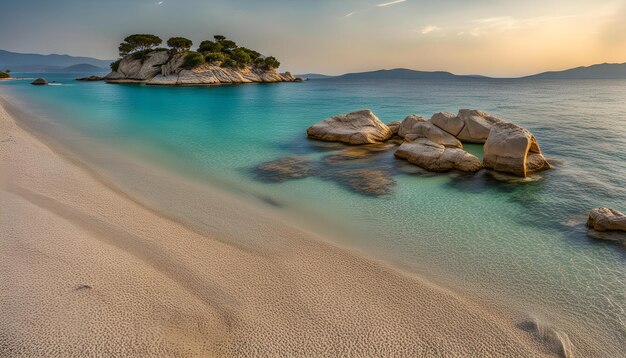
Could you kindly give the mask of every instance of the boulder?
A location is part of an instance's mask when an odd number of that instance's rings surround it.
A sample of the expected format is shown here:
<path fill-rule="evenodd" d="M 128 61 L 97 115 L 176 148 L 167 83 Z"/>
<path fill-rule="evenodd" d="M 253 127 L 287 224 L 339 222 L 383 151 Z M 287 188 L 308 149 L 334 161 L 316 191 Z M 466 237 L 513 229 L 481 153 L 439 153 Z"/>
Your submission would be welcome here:
<path fill-rule="evenodd" d="M 452 135 L 456 137 L 461 131 L 465 125 L 462 119 L 455 115 L 451 113 L 447 112 L 440 112 L 435 114 L 431 117 L 431 121 L 434 125 Z"/>
<path fill-rule="evenodd" d="M 48 83 L 48 81 L 46 79 L 42 78 L 38 78 L 32 82 L 30 83 L 33 85 L 47 85 Z"/>
<path fill-rule="evenodd" d="M 341 114 L 326 119 L 312 126 L 307 129 L 307 134 L 310 138 L 327 141 L 337 141 L 352 144 L 362 144 L 375 143 L 385 141 L 391 138 L 392 132 L 390 128 L 379 120 L 370 110 L 363 110 L 346 114 Z"/>
<path fill-rule="evenodd" d="M 483 163 L 486 168 L 490 168 L 497 171 L 510 173 L 521 177 L 525 177 L 534 172 L 550 168 L 549 164 L 542 154 L 538 144 L 534 136 L 526 129 L 511 123 L 505 122 L 498 122 L 492 128 L 488 138 L 484 146 L 484 156 Z"/>
<path fill-rule="evenodd" d="M 410 142 L 404 142 L 395 153 L 396 157 L 404 159 L 429 171 L 440 171 L 458 170 L 468 172 L 475 172 L 482 169 L 482 163 L 477 157 L 461 149 L 455 148 L 448 148 L 440 144 L 435 143 L 425 138 L 419 138 Z"/>
<path fill-rule="evenodd" d="M 398 135 L 403 138 L 410 136 L 410 140 L 417 138 L 426 138 L 435 143 L 450 147 L 462 148 L 462 143 L 452 135 L 436 126 L 430 121 L 425 120 L 423 117 L 415 115 L 409 115 L 404 119 L 399 128 Z"/>
<path fill-rule="evenodd" d="M 608 208 L 594 208 L 590 213 L 587 222 L 587 226 L 597 231 L 622 231 L 626 232 L 626 215 L 618 211 Z"/>
<path fill-rule="evenodd" d="M 491 116 L 483 112 L 477 110 L 461 109 L 456 117 L 463 121 L 464 125 L 460 132 L 456 136 L 461 142 L 474 143 L 485 143 L 489 135 L 491 128 L 496 124 L 503 121 L 499 119 Z"/>

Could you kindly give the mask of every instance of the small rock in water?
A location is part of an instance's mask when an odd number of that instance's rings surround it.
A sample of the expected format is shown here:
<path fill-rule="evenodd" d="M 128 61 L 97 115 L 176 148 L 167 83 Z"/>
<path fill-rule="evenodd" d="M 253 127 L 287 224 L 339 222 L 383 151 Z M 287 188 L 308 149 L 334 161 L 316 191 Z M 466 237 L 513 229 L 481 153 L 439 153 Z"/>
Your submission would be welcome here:
<path fill-rule="evenodd" d="M 46 79 L 42 78 L 38 78 L 32 82 L 30 83 L 33 85 L 47 85 L 48 83 L 48 81 Z"/>

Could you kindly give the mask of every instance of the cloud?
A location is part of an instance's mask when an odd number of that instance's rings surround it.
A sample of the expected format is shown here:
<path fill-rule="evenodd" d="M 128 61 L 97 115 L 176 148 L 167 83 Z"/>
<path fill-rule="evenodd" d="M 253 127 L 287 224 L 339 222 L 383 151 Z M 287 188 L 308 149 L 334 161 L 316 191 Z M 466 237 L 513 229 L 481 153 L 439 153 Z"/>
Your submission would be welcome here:
<path fill-rule="evenodd" d="M 375 6 L 380 7 L 384 7 L 397 4 L 402 3 L 408 0 L 395 0 L 390 2 L 378 4 Z"/>
<path fill-rule="evenodd" d="M 434 32 L 436 32 L 442 30 L 440 27 L 432 25 L 428 25 L 421 30 L 421 34 L 428 34 Z"/>
<path fill-rule="evenodd" d="M 474 20 L 473 22 L 476 26 L 469 31 L 472 36 L 479 36 L 491 32 L 502 32 L 510 30 L 532 27 L 543 23 L 557 21 L 574 17 L 577 15 L 565 15 L 563 16 L 541 16 L 526 18 L 516 18 L 512 16 L 505 16 L 486 18 Z"/>
<path fill-rule="evenodd" d="M 155 4 L 157 5 L 161 5 L 165 2 L 163 1 L 159 1 Z"/>
<path fill-rule="evenodd" d="M 350 17 L 356 13 L 356 11 L 352 11 L 354 12 L 351 12 L 345 15 L 345 17 Z"/>

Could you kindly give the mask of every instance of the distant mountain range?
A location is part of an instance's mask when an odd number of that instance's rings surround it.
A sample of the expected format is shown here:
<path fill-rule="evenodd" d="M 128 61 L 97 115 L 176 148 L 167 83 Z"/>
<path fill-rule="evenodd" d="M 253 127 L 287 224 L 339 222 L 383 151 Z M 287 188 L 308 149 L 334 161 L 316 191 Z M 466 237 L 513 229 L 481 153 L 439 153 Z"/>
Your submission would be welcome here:
<path fill-rule="evenodd" d="M 340 79 L 446 79 L 460 79 L 491 78 L 486 76 L 474 75 L 457 75 L 449 72 L 439 71 L 430 72 L 405 69 L 401 69 L 381 70 L 356 73 L 352 73 L 336 76 L 331 76 L 313 73 L 296 75 L 299 77 L 313 79 L 323 79 L 327 78 Z M 560 71 L 551 71 L 529 76 L 521 77 L 529 79 L 626 79 L 626 63 L 618 64 L 608 64 L 604 63 L 585 67 L 581 67 Z"/>
<path fill-rule="evenodd" d="M 88 73 L 101 73 L 109 71 L 109 66 L 112 60 L 102 60 L 89 57 L 81 57 L 53 54 L 47 55 L 18 53 L 0 50 L 0 70 L 9 69 L 15 73 L 23 72 Z M 324 79 L 328 78 L 341 79 L 464 79 L 489 78 L 485 76 L 475 75 L 458 75 L 443 71 L 420 71 L 401 68 L 396 69 L 371 71 L 367 72 L 351 73 L 338 76 L 332 76 L 312 73 L 296 75 L 299 77 L 313 79 Z M 626 79 L 626 63 L 618 64 L 611 64 L 606 63 L 574 68 L 561 71 L 551 71 L 523 77 L 527 79 Z"/>
<path fill-rule="evenodd" d="M 18 53 L 0 50 L 0 69 L 9 69 L 13 72 L 104 72 L 109 70 L 109 64 L 113 61 L 109 60 L 103 60 L 87 57 L 78 57 L 67 55 L 59 55 L 55 54 L 47 55 Z"/>
<path fill-rule="evenodd" d="M 626 79 L 626 63 L 618 64 L 611 64 L 605 63 L 603 64 L 598 64 L 585 67 L 583 66 L 562 71 L 551 71 L 525 77 L 525 78 L 548 79 Z"/>

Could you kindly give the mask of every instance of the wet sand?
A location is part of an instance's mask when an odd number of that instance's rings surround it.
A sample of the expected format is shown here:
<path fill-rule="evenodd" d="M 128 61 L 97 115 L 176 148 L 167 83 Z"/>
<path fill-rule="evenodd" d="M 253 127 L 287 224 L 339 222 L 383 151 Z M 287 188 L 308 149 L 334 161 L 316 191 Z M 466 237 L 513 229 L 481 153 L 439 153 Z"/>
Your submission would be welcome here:
<path fill-rule="evenodd" d="M 114 175 L 106 175 L 21 127 L 0 103 L 0 356 L 330 356 L 535 357 L 549 354 L 510 318 L 495 313 L 461 295 L 349 249 L 335 245 L 316 234 L 296 226 L 259 205 L 214 188 L 198 184 L 140 162 L 126 162 L 136 192 L 116 183 Z M 168 198 L 177 198 L 168 209 Z"/>

